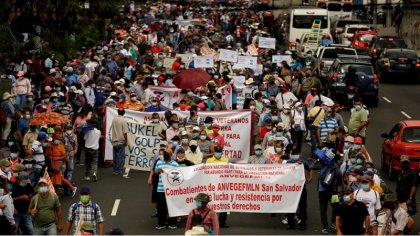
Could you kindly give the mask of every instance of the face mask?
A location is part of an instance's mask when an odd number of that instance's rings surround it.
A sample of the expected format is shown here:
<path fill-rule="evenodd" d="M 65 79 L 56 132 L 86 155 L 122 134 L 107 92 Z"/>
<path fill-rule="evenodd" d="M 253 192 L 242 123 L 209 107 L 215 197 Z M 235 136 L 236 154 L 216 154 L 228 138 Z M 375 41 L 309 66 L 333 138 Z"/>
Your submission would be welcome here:
<path fill-rule="evenodd" d="M 173 144 L 174 147 L 178 146 L 179 142 L 178 144 L 178 141 L 174 141 Z"/>
<path fill-rule="evenodd" d="M 360 144 L 354 144 L 353 149 L 356 150 L 360 150 L 361 146 Z"/>
<path fill-rule="evenodd" d="M 255 150 L 255 154 L 258 156 L 262 155 L 263 151 L 262 153 L 262 150 Z"/>
<path fill-rule="evenodd" d="M 8 142 L 8 145 L 11 146 L 15 143 L 13 142 Z"/>
<path fill-rule="evenodd" d="M 31 115 L 26 115 L 25 118 L 27 120 L 31 119 Z"/>
<path fill-rule="evenodd" d="M 279 136 L 283 136 L 283 132 L 279 131 L 277 131 L 276 134 L 276 136 L 281 137 Z"/>
<path fill-rule="evenodd" d="M 59 92 L 60 90 L 61 92 L 61 87 L 55 87 L 55 90 Z"/>
<path fill-rule="evenodd" d="M 357 178 L 351 175 L 349 177 L 349 181 L 350 183 L 358 181 L 357 180 Z"/>
<path fill-rule="evenodd" d="M 54 144 L 58 145 L 59 144 L 62 142 L 59 140 L 54 140 Z"/>
<path fill-rule="evenodd" d="M 207 123 L 205 124 L 206 128 L 210 128 L 212 124 L 211 123 Z"/>
<path fill-rule="evenodd" d="M 301 110 L 302 112 L 302 107 L 297 107 L 296 110 L 300 112 Z"/>
<path fill-rule="evenodd" d="M 185 157 L 181 158 L 177 157 L 177 161 L 181 162 L 181 161 L 185 160 Z"/>
<path fill-rule="evenodd" d="M 367 168 L 367 171 L 374 172 L 373 168 Z"/>
<path fill-rule="evenodd" d="M 19 182 L 19 185 L 22 187 L 24 187 L 28 184 L 25 182 Z"/>
<path fill-rule="evenodd" d="M 44 193 L 48 192 L 48 187 L 46 186 L 42 186 L 44 187 L 39 187 L 39 191 L 40 193 Z"/>
<path fill-rule="evenodd" d="M 16 173 L 16 172 L 12 174 L 15 178 L 16 177 L 20 174 L 18 173 Z"/>
<path fill-rule="evenodd" d="M 356 164 L 356 158 L 350 158 L 350 162 L 353 164 Z"/>
<path fill-rule="evenodd" d="M 53 102 L 55 103 L 59 100 L 57 98 L 53 98 L 52 101 Z"/>
<path fill-rule="evenodd" d="M 5 169 L 5 173 L 9 173 L 10 171 L 10 167 L 6 167 Z"/>
<path fill-rule="evenodd" d="M 276 121 L 278 120 L 278 116 L 272 116 L 272 119 Z"/>
<path fill-rule="evenodd" d="M 222 153 L 220 152 L 215 152 L 214 156 L 216 159 L 220 159 L 222 155 Z"/>
<path fill-rule="evenodd" d="M 364 161 L 361 159 L 357 159 L 356 162 L 358 164 L 360 164 Z"/>
<path fill-rule="evenodd" d="M 135 97 L 131 97 L 131 99 L 129 99 L 133 102 L 136 102 L 137 100 L 137 98 Z"/>
<path fill-rule="evenodd" d="M 25 168 L 28 169 L 32 169 L 32 164 L 25 164 Z"/>
<path fill-rule="evenodd" d="M 275 147 L 276 154 L 277 153 L 281 153 L 283 149 L 280 147 Z"/>
<path fill-rule="evenodd" d="M 200 135 L 200 139 L 202 140 L 206 140 L 207 138 L 207 136 L 205 135 Z"/>
<path fill-rule="evenodd" d="M 13 159 L 17 158 L 18 154 L 16 153 L 10 153 L 10 157 Z"/>
<path fill-rule="evenodd" d="M 72 130 L 66 130 L 67 135 L 68 134 L 72 134 Z"/>
<path fill-rule="evenodd" d="M 181 133 L 186 130 L 183 128 L 179 128 L 179 133 Z"/>
<path fill-rule="evenodd" d="M 43 148 L 44 147 L 47 147 L 48 145 L 48 143 L 42 143 Z"/>
<path fill-rule="evenodd" d="M 295 161 L 298 160 L 299 160 L 300 156 L 298 155 L 291 155 L 291 159 Z"/>
<path fill-rule="evenodd" d="M 196 206 L 197 208 L 201 208 L 202 206 L 202 202 L 198 201 L 196 201 Z"/>
<path fill-rule="evenodd" d="M 159 104 L 156 102 L 152 102 L 152 106 L 157 106 Z"/>
<path fill-rule="evenodd" d="M 90 201 L 90 197 L 87 195 L 82 195 L 80 198 L 81 202 L 84 203 L 88 203 Z"/>
<path fill-rule="evenodd" d="M 349 196 L 343 196 L 343 202 L 346 203 L 350 201 L 351 199 L 351 197 Z"/>
<path fill-rule="evenodd" d="M 370 185 L 368 184 L 361 184 L 361 186 L 362 190 L 366 191 L 370 189 Z"/>
<path fill-rule="evenodd" d="M 124 101 L 124 99 L 119 99 L 119 101 L 120 103 Z"/>
<path fill-rule="evenodd" d="M 47 99 L 44 99 L 43 102 L 44 104 L 49 102 L 51 100 Z"/>
<path fill-rule="evenodd" d="M 27 97 L 27 101 L 30 102 L 34 101 L 33 100 L 33 98 L 31 97 Z"/>
<path fill-rule="evenodd" d="M 182 139 L 182 143 L 184 144 L 188 144 L 189 140 L 187 139 Z"/>
<path fill-rule="evenodd" d="M 250 109 L 253 110 L 257 107 L 254 106 L 250 106 Z"/>
<path fill-rule="evenodd" d="M 348 150 L 352 147 L 351 144 L 347 143 L 344 143 L 344 150 Z"/>
<path fill-rule="evenodd" d="M 197 132 L 193 132 L 192 135 L 193 138 L 195 138 L 199 136 L 199 133 Z"/>
<path fill-rule="evenodd" d="M 153 123 L 159 123 L 159 119 L 153 119 Z"/>
<path fill-rule="evenodd" d="M 360 111 L 362 108 L 363 107 L 359 105 L 355 105 L 354 107 L 356 111 Z"/>
<path fill-rule="evenodd" d="M 173 123 L 172 126 L 174 128 L 178 128 L 179 124 L 177 123 Z"/>

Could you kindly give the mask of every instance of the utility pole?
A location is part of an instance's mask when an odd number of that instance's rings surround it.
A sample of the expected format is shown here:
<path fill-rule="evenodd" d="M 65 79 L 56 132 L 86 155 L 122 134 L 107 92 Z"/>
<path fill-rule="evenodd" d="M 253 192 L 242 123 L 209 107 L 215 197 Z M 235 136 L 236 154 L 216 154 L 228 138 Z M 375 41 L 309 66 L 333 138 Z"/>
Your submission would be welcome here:
<path fill-rule="evenodd" d="M 391 15 L 392 13 L 391 8 L 392 8 L 391 4 L 391 0 L 387 0 L 386 3 L 386 27 L 391 27 L 392 25 L 392 15 Z"/>
<path fill-rule="evenodd" d="M 376 30 L 377 26 L 377 8 L 378 10 L 377 0 L 372 0 L 372 4 L 373 8 L 372 10 L 373 14 L 373 25 Z"/>

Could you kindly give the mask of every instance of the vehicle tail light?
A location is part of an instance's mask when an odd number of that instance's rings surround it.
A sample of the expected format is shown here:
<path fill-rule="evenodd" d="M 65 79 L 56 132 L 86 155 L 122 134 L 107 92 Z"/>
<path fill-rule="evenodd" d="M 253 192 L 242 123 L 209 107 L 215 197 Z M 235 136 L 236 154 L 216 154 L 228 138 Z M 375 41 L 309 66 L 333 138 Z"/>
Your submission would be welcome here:
<path fill-rule="evenodd" d="M 373 79 L 374 83 L 378 83 L 379 81 L 379 76 L 378 78 L 377 74 L 374 74 Z"/>
<path fill-rule="evenodd" d="M 416 67 L 419 68 L 420 66 L 420 60 L 417 60 Z"/>
<path fill-rule="evenodd" d="M 297 42 L 290 42 L 288 44 L 290 49 L 291 48 L 295 48 L 297 44 L 295 43 Z"/>
<path fill-rule="evenodd" d="M 325 67 L 325 61 L 321 61 L 320 66 L 321 69 Z"/>
<path fill-rule="evenodd" d="M 388 59 L 384 59 L 386 60 L 382 60 L 384 61 L 382 62 L 384 67 L 390 67 L 390 63 Z"/>
<path fill-rule="evenodd" d="M 335 34 L 337 34 L 341 32 L 341 30 L 336 28 L 335 30 Z"/>
<path fill-rule="evenodd" d="M 333 80 L 336 81 L 337 81 L 338 77 L 338 73 L 336 72 L 335 72 L 332 77 Z"/>
<path fill-rule="evenodd" d="M 373 50 L 372 48 L 372 53 L 371 53 L 373 57 L 377 56 L 377 50 L 375 47 Z"/>

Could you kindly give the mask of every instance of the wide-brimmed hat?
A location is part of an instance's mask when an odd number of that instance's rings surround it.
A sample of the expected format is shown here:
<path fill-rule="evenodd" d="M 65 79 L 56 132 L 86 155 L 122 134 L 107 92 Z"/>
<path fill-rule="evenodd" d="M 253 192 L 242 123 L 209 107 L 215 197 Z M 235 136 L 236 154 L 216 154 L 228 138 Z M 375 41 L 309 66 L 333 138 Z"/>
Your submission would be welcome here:
<path fill-rule="evenodd" d="M 210 196 L 208 194 L 204 193 L 199 193 L 195 198 L 196 201 L 205 202 L 211 202 Z"/>
<path fill-rule="evenodd" d="M 6 100 L 10 98 L 11 96 L 12 95 L 8 92 L 4 92 L 2 98 L 4 100 Z"/>

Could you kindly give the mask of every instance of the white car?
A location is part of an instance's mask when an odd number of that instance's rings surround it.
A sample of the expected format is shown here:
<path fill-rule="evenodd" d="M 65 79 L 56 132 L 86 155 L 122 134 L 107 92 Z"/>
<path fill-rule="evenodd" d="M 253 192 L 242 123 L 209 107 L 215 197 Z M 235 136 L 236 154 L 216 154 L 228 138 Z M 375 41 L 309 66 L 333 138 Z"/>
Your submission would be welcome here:
<path fill-rule="evenodd" d="M 348 46 L 350 45 L 355 32 L 358 31 L 367 31 L 371 28 L 367 25 L 353 24 L 349 25 L 347 25 L 345 26 L 343 31 L 338 38 L 339 38 L 340 44 Z"/>

